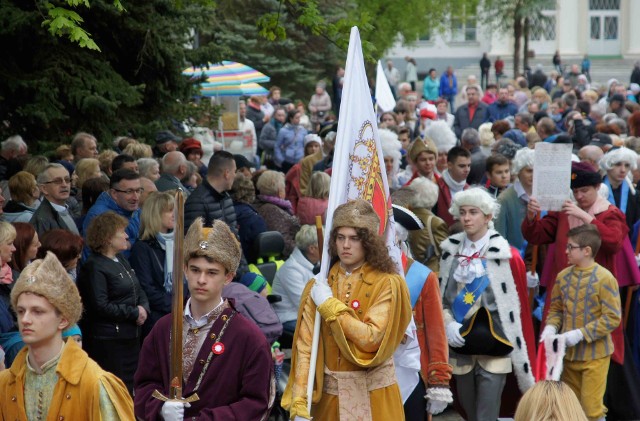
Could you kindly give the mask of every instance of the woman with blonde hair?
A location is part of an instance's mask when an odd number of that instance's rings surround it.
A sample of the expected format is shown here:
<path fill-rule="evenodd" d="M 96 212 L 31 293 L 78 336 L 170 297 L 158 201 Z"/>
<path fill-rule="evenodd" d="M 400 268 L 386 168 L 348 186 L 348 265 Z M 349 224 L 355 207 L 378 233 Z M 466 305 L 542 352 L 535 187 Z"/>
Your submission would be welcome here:
<path fill-rule="evenodd" d="M 11 289 L 13 285 L 12 270 L 9 264 L 12 258 L 13 253 L 16 250 L 13 243 L 17 235 L 16 231 L 13 225 L 4 221 L 0 221 L 0 333 L 5 333 L 11 331 L 15 326 L 15 315 L 10 310 L 10 297 Z"/>
<path fill-rule="evenodd" d="M 8 222 L 29 222 L 37 208 L 40 195 L 40 191 L 37 185 L 36 178 L 30 173 L 26 171 L 20 171 L 14 175 L 9 179 L 8 186 L 11 197 L 11 200 L 4 206 L 4 220 Z"/>
<path fill-rule="evenodd" d="M 141 287 L 146 293 L 151 311 L 150 315 L 143 327 L 143 338 L 149 332 L 155 323 L 163 316 L 171 312 L 171 302 L 173 262 L 174 236 L 175 219 L 174 214 L 175 200 L 173 194 L 166 192 L 153 192 L 148 197 L 142 209 L 141 216 L 140 239 L 133 245 L 129 261 L 140 282 Z"/>
<path fill-rule="evenodd" d="M 135 158 L 136 160 L 142 158 L 151 158 L 153 155 L 152 149 L 150 145 L 142 143 L 136 143 L 130 143 L 124 148 L 123 153 L 131 156 Z"/>
<path fill-rule="evenodd" d="M 564 383 L 559 381 L 540 381 L 523 395 L 519 403 L 515 414 L 514 421 L 588 421 L 574 392 Z"/>
<path fill-rule="evenodd" d="M 329 175 L 324 172 L 316 171 L 311 175 L 307 192 L 307 196 L 302 197 L 298 202 L 296 212 L 301 224 L 315 225 L 315 217 L 320 215 L 324 224 L 326 217 L 326 212 L 328 204 L 329 190 L 331 179 Z"/>

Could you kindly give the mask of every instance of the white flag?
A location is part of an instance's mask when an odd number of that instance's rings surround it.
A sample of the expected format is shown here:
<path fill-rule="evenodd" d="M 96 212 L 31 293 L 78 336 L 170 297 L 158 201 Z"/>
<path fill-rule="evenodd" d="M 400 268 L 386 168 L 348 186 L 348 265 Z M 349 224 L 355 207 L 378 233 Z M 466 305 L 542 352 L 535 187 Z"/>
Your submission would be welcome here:
<path fill-rule="evenodd" d="M 377 66 L 376 77 L 375 98 L 379 109 L 383 112 L 392 111 L 396 105 L 396 102 L 393 95 L 387 79 L 382 66 L 381 61 L 378 61 Z"/>
<path fill-rule="evenodd" d="M 333 212 L 337 206 L 350 200 L 361 198 L 371 203 L 380 218 L 380 234 L 385 235 L 391 256 L 398 266 L 398 273 L 403 275 L 400 251 L 395 242 L 395 230 L 393 224 L 393 214 L 389 198 L 389 189 L 375 113 L 371 102 L 358 28 L 354 26 L 351 30 L 350 40 L 345 69 L 345 75 L 336 142 L 332 167 L 332 173 L 326 223 L 327 233 L 324 237 L 322 264 L 318 278 L 325 280 L 330 268 L 330 257 L 328 253 L 329 232 L 332 226 Z"/>

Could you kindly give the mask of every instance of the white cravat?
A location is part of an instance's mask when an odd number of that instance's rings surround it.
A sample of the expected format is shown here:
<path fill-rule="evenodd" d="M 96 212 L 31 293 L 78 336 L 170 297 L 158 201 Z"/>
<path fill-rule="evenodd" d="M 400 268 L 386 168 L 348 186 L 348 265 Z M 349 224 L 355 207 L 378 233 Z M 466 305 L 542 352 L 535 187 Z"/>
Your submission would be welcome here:
<path fill-rule="evenodd" d="M 476 278 L 485 274 L 486 270 L 482 263 L 482 257 L 489 240 L 489 230 L 481 239 L 474 242 L 465 237 L 461 252 L 457 255 L 459 262 L 459 264 L 453 274 L 454 279 L 458 282 L 467 284 L 471 282 Z"/>

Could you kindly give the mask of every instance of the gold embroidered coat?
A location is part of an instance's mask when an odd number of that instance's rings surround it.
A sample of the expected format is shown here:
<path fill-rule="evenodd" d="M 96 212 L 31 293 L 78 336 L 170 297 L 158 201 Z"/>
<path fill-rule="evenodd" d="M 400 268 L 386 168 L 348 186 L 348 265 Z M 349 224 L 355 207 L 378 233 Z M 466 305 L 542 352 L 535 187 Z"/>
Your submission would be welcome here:
<path fill-rule="evenodd" d="M 405 281 L 398 275 L 379 272 L 367 263 L 348 277 L 337 262 L 331 269 L 327 280 L 334 296 L 317 308 L 322 318 L 320 339 L 313 396 L 311 414 L 307 410 L 306 391 L 316 306 L 309 295 L 313 282 L 308 283 L 302 295 L 293 347 L 292 369 L 282 401 L 283 406 L 290 411 L 291 419 L 298 416 L 326 421 L 339 420 L 339 396 L 323 393 L 324 366 L 333 371 L 361 371 L 377 367 L 389 360 L 402 340 L 412 313 L 410 298 Z M 374 421 L 404 419 L 403 405 L 397 382 L 390 386 L 370 391 L 369 398 Z M 356 299 L 360 306 L 355 310 L 352 305 Z"/>

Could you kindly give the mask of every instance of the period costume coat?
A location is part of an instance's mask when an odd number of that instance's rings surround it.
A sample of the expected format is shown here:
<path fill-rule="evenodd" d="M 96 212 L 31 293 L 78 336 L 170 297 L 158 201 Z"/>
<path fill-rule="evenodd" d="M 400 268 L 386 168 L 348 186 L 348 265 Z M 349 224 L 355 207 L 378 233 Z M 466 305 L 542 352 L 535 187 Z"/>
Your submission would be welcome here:
<path fill-rule="evenodd" d="M 306 391 L 316 306 L 309 294 L 314 282 L 309 282 L 302 294 L 294 340 L 290 378 L 282 400 L 283 407 L 289 410 L 292 418 L 298 416 L 328 421 L 344 419 L 345 414 L 351 419 L 366 419 L 359 410 L 370 410 L 371 421 L 404 419 L 403 403 L 395 377 L 392 359 L 394 352 L 404 337 L 404 332 L 411 318 L 411 305 L 406 284 L 399 275 L 380 272 L 367 263 L 348 277 L 339 263 L 335 263 L 329 273 L 327 281 L 334 295 L 317 308 L 322 318 L 311 413 L 307 413 L 307 402 Z M 362 377 L 354 383 L 359 383 L 360 387 L 341 380 L 341 376 Z M 353 287 L 348 298 L 343 293 L 350 283 Z"/>

